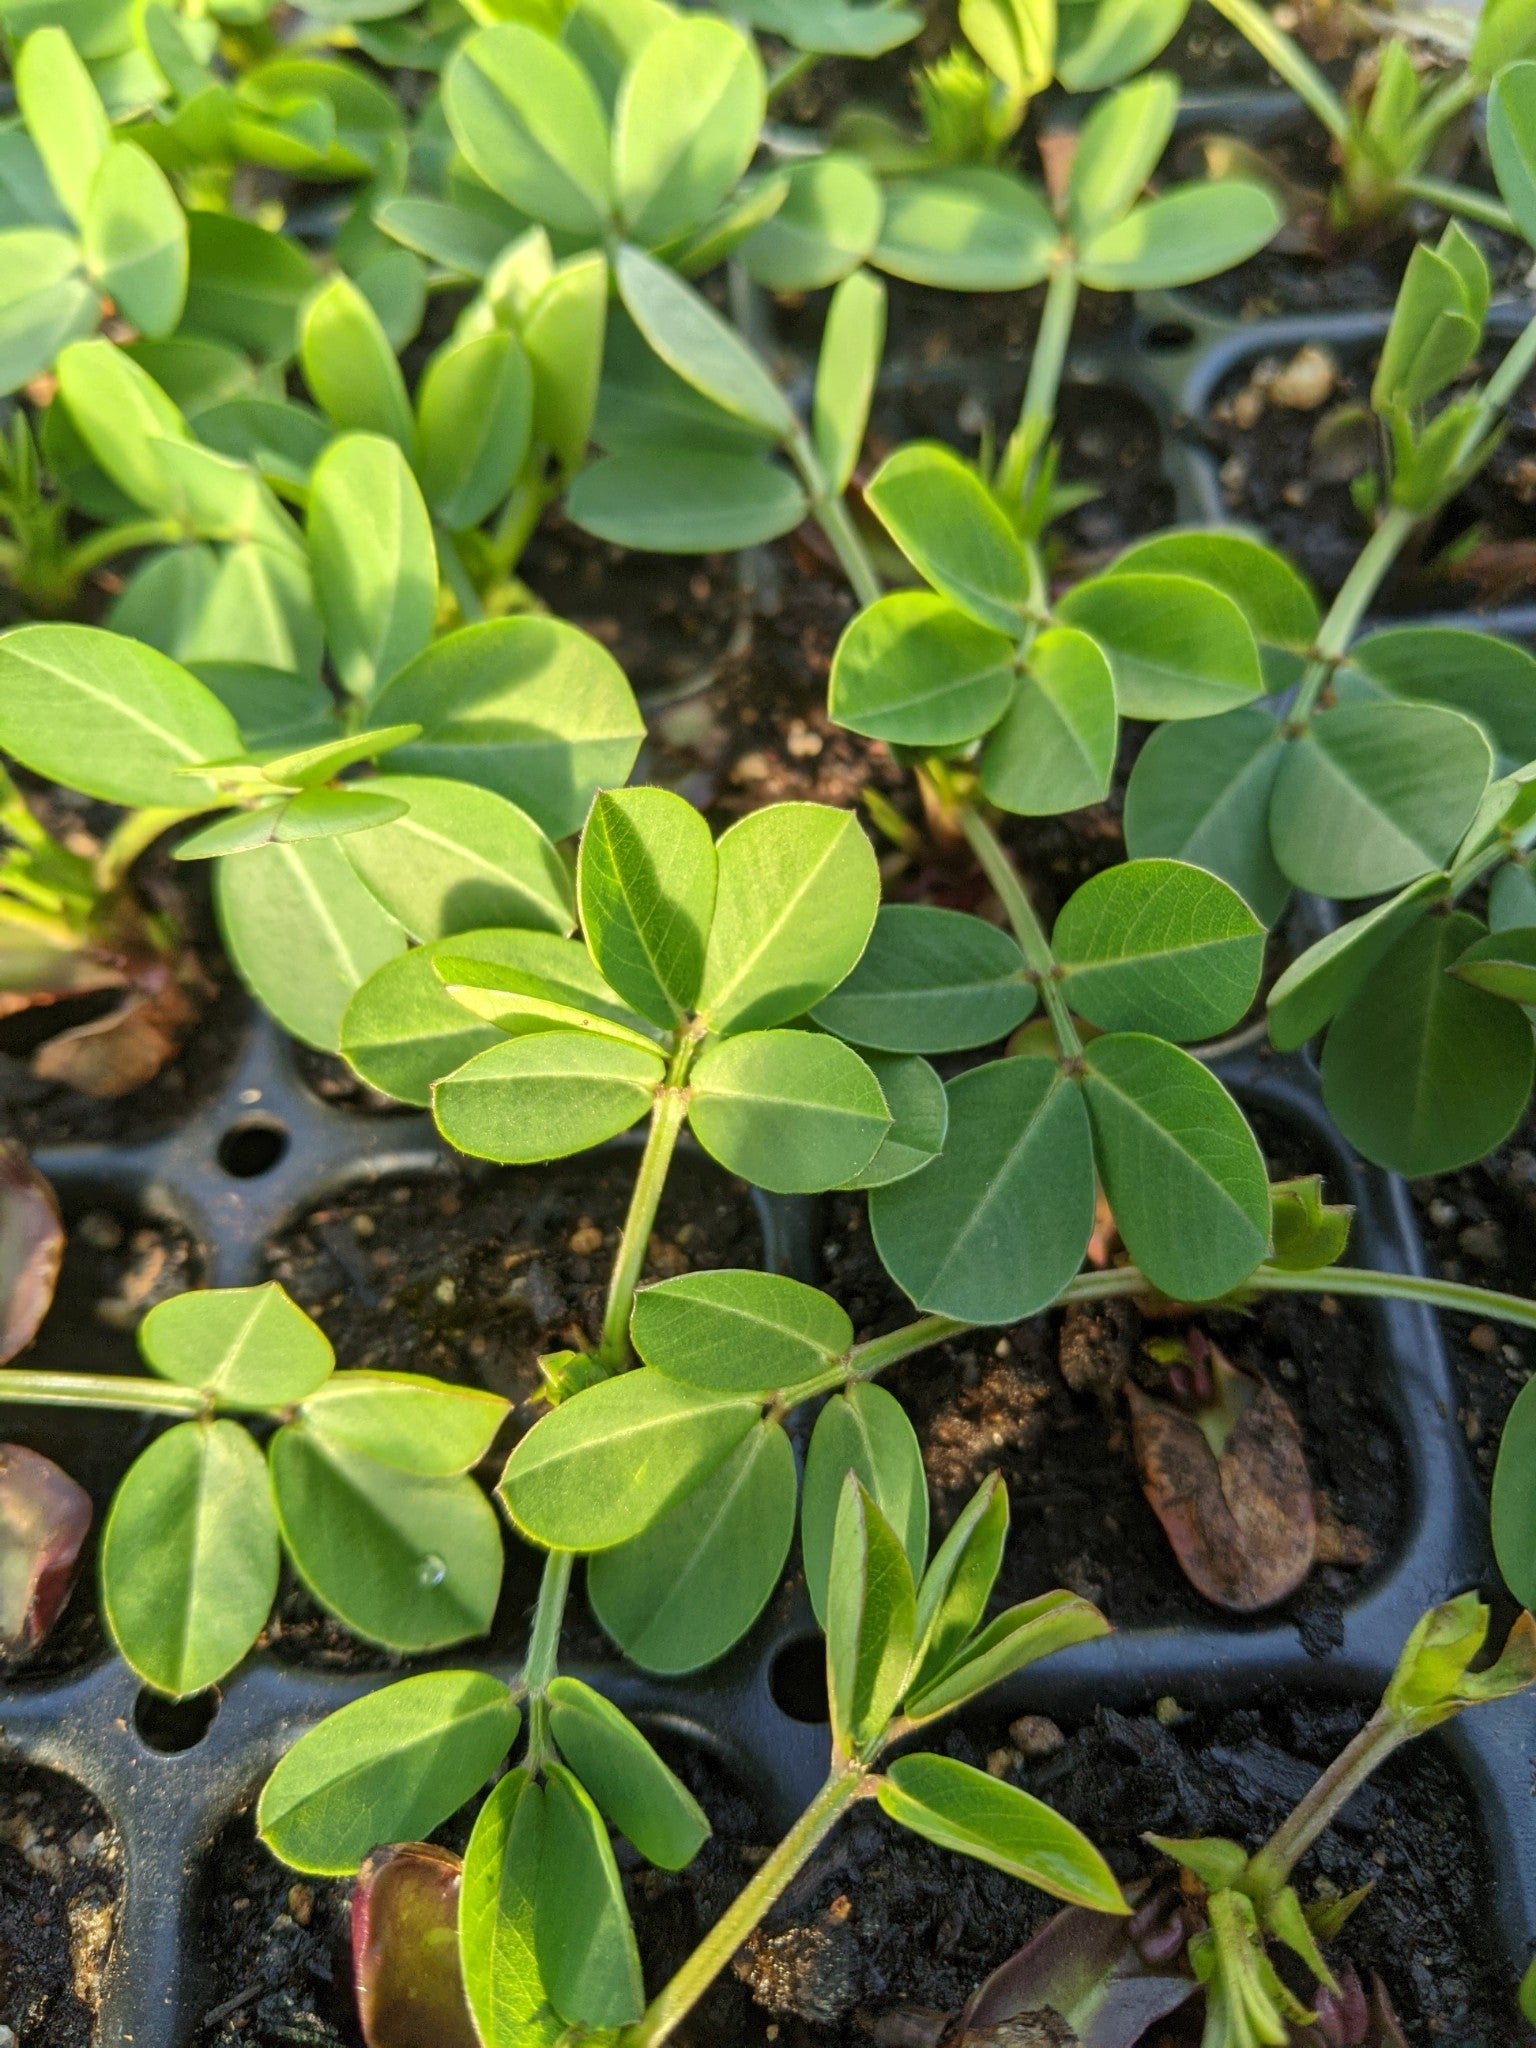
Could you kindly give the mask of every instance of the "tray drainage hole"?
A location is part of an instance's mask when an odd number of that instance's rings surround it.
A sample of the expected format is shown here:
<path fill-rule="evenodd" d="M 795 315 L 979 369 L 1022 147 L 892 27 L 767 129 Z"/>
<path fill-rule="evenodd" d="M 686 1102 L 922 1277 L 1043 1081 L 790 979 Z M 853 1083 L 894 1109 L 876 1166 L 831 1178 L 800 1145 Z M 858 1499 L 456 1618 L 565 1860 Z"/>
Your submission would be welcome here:
<path fill-rule="evenodd" d="M 219 1165 L 232 1177 L 240 1179 L 257 1178 L 271 1171 L 284 1157 L 289 1147 L 289 1134 L 280 1124 L 259 1120 L 248 1120 L 231 1127 L 220 1139 L 216 1154 Z"/>
<path fill-rule="evenodd" d="M 1170 320 L 1155 324 L 1147 329 L 1141 337 L 1143 347 L 1154 353 L 1172 353 L 1188 348 L 1195 339 L 1194 330 L 1186 324 L 1175 320 Z"/>
<path fill-rule="evenodd" d="M 178 1754 L 192 1749 L 204 1739 L 216 1716 L 219 1706 L 219 1693 L 213 1688 L 185 1699 L 172 1700 L 145 1688 L 137 1695 L 133 1716 L 136 1731 L 147 1747 L 161 1754 Z"/>
<path fill-rule="evenodd" d="M 769 1689 L 775 1702 L 788 1717 L 798 1722 L 824 1726 L 829 1719 L 824 1642 L 817 1636 L 797 1639 L 787 1644 L 774 1658 L 769 1675 Z"/>

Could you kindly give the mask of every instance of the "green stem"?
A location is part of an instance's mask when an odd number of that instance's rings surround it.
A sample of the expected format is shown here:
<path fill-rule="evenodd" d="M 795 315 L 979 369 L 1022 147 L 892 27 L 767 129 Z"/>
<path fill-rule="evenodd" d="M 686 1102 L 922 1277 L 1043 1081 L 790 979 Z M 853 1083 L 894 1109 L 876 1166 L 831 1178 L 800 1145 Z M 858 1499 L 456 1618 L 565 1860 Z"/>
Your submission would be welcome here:
<path fill-rule="evenodd" d="M 658 2048 L 667 2041 L 819 1846 L 848 1807 L 872 1793 L 873 1785 L 859 1764 L 837 1767 L 810 1805 L 680 1969 L 651 2002 L 642 2019 L 622 2032 L 619 2048 Z"/>
<path fill-rule="evenodd" d="M 1043 929 L 1009 855 L 981 811 L 968 802 L 960 811 L 963 832 L 1001 903 L 1041 995 L 1063 1061 L 1080 1060 L 1083 1048 L 1059 984 L 1056 964 Z"/>
<path fill-rule="evenodd" d="M 1069 255 L 1059 260 L 1051 273 L 1016 431 L 1021 437 L 1034 428 L 1042 446 L 1054 420 L 1079 290 L 1076 265 Z M 1038 444 L 1031 464 L 1038 460 Z"/>
<path fill-rule="evenodd" d="M 873 604 L 882 594 L 881 580 L 841 493 L 834 492 L 814 448 L 802 429 L 797 426 L 784 444 L 801 476 L 811 501 L 812 513 L 830 543 L 861 606 Z"/>
<path fill-rule="evenodd" d="M 767 98 L 769 105 L 793 83 L 813 70 L 821 60 L 820 52 L 801 51 L 788 58 L 772 72 L 767 83 Z"/>
<path fill-rule="evenodd" d="M 575 1556 L 569 1551 L 551 1551 L 546 1557 L 520 1689 L 527 1697 L 529 1717 L 527 1768 L 536 1771 L 550 1752 L 546 1692 L 558 1668 L 559 1645 Z"/>
<path fill-rule="evenodd" d="M 1516 236 L 1519 232 L 1511 214 L 1496 199 L 1454 182 L 1423 174 L 1405 174 L 1395 180 L 1396 187 L 1403 195 L 1424 201 L 1452 214 L 1457 214 L 1511 236 Z"/>
<path fill-rule="evenodd" d="M 1330 135 L 1343 144 L 1349 137 L 1349 122 L 1344 107 L 1324 77 L 1298 45 L 1276 26 L 1267 10 L 1252 0 L 1212 0 L 1214 6 L 1244 37 L 1308 107 Z"/>
<path fill-rule="evenodd" d="M 185 537 L 183 528 L 177 521 L 165 519 L 147 519 L 105 528 L 86 538 L 66 556 L 62 568 L 62 574 L 76 583 L 105 561 L 120 553 L 157 546 L 173 545 Z"/>
<path fill-rule="evenodd" d="M 1271 1896 L 1287 1883 L 1293 1868 L 1385 1758 L 1413 1737 L 1414 1731 L 1383 1705 L 1317 1780 L 1269 1840 L 1251 1859 L 1248 1876 L 1266 1896 Z"/>
<path fill-rule="evenodd" d="M 1447 81 L 1428 95 L 1402 141 L 1400 161 L 1414 163 L 1421 161 L 1457 114 L 1475 102 L 1485 84 L 1467 68 L 1456 77 Z M 1405 178 L 1398 181 L 1403 190 L 1410 189 L 1410 181 Z"/>
<path fill-rule="evenodd" d="M 1288 729 L 1294 737 L 1303 733 L 1322 690 L 1329 683 L 1342 660 L 1367 609 L 1420 516 L 1405 507 L 1391 507 L 1359 555 L 1334 600 L 1318 634 L 1313 657 L 1303 677 L 1288 720 Z"/>
<path fill-rule="evenodd" d="M 84 1407 L 164 1413 L 193 1417 L 208 1413 L 212 1404 L 200 1390 L 147 1378 L 6 1368 L 0 1375 L 0 1406 L 8 1404 Z"/>
<path fill-rule="evenodd" d="M 1484 387 L 1479 403 L 1479 416 L 1469 434 L 1480 437 L 1494 417 L 1508 406 L 1536 362 L 1536 317 L 1522 331 Z"/>
<path fill-rule="evenodd" d="M 437 553 L 444 580 L 453 596 L 463 622 L 469 624 L 482 622 L 486 615 L 480 595 L 459 552 L 454 536 L 441 528 L 437 529 Z"/>
<path fill-rule="evenodd" d="M 121 882 L 138 859 L 156 839 L 173 826 L 210 808 L 207 803 L 184 808 L 152 807 L 129 812 L 109 835 L 96 859 L 95 876 L 99 887 L 109 891 Z"/>
<path fill-rule="evenodd" d="M 610 1371 L 622 1371 L 629 1362 L 629 1322 L 632 1305 L 671 1160 L 687 1113 L 688 1095 L 683 1083 L 697 1040 L 689 1035 L 675 1056 L 666 1084 L 655 1097 L 646 1144 L 622 1232 L 620 1248 L 611 1277 L 601 1336 L 595 1356 Z"/>
<path fill-rule="evenodd" d="M 1309 1293 L 1404 1300 L 1485 1319 L 1494 1319 L 1536 1330 L 1536 1302 L 1493 1290 L 1434 1278 L 1352 1267 L 1325 1268 L 1311 1273 L 1289 1271 L 1262 1265 L 1244 1287 L 1270 1293 Z"/>

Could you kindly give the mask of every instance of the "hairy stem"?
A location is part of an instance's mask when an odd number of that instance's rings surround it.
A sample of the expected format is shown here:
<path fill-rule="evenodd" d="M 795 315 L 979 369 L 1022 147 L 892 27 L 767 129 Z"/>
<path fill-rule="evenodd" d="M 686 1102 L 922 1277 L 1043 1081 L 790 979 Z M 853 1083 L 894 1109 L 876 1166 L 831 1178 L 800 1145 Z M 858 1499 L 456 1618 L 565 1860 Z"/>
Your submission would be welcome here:
<path fill-rule="evenodd" d="M 65 557 L 61 573 L 72 582 L 80 580 L 105 561 L 120 553 L 159 546 L 173 545 L 185 537 L 183 527 L 175 520 L 162 518 L 139 520 L 101 529 L 81 542 Z"/>
<path fill-rule="evenodd" d="M 1318 699 L 1342 660 L 1369 605 L 1420 517 L 1404 507 L 1391 507 L 1366 543 L 1331 605 L 1317 637 L 1314 654 L 1300 685 L 1287 722 L 1293 736 L 1304 732 Z"/>
<path fill-rule="evenodd" d="M 1039 438 L 1030 465 L 1032 474 L 1038 466 L 1039 455 L 1054 420 L 1079 289 L 1076 266 L 1068 255 L 1059 260 L 1050 276 L 1017 427 L 1020 436 L 1032 433 Z"/>
<path fill-rule="evenodd" d="M 785 444 L 810 497 L 813 515 L 832 548 L 860 605 L 873 604 L 882 594 L 881 580 L 842 494 L 832 490 L 830 482 L 811 442 L 798 426 Z"/>
<path fill-rule="evenodd" d="M 1275 24 L 1267 10 L 1253 0 L 1211 0 L 1217 11 L 1234 26 L 1306 105 L 1332 137 L 1343 144 L 1349 137 L 1349 121 L 1341 101 L 1301 48 Z"/>
<path fill-rule="evenodd" d="M 986 818 L 974 804 L 966 804 L 961 812 L 962 831 L 999 899 L 1037 985 L 1063 1060 L 1080 1060 L 1083 1048 L 1059 985 L 1056 966 L 1047 938 L 1012 860 Z"/>
<path fill-rule="evenodd" d="M 1359 1788 L 1390 1753 L 1414 1737 L 1414 1729 L 1383 1705 L 1308 1791 L 1270 1839 L 1250 1861 L 1250 1875 L 1270 1894 L 1285 1885 L 1297 1861 L 1329 1826 Z"/>
<path fill-rule="evenodd" d="M 822 1842 L 848 1806 L 872 1793 L 873 1785 L 860 1764 L 844 1764 L 835 1769 L 813 1801 L 694 1952 L 650 2004 L 641 2020 L 623 2031 L 619 2048 L 661 2048 Z"/>
<path fill-rule="evenodd" d="M 670 1164 L 686 1115 L 688 1097 L 682 1081 L 695 1041 L 690 1040 L 675 1060 L 666 1084 L 656 1096 L 645 1146 L 622 1233 L 619 1251 L 611 1276 L 601 1336 L 596 1352 L 597 1360 L 612 1372 L 622 1370 L 629 1362 L 628 1321 Z"/>
<path fill-rule="evenodd" d="M 122 882 L 134 864 L 155 840 L 172 827 L 215 806 L 211 802 L 180 808 L 154 807 L 128 812 L 106 839 L 95 861 L 95 878 L 100 889 L 110 890 Z"/>

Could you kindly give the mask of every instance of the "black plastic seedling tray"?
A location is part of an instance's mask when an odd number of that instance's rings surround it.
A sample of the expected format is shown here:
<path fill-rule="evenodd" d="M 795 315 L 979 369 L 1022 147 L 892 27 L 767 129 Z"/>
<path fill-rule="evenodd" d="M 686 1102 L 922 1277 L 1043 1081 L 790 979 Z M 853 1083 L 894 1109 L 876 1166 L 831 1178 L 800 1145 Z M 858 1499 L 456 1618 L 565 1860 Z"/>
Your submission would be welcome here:
<path fill-rule="evenodd" d="M 108 1811 L 123 1840 L 123 1898 L 99 2015 L 100 2048 L 194 2048 L 211 2005 L 200 1934 L 205 1873 L 213 1843 L 297 1734 L 348 1699 L 401 1674 L 309 1671 L 258 1653 L 181 1725 L 149 1702 L 121 1662 L 107 1655 L 59 1680 L 15 1678 L 0 1696 L 4 1742 L 12 1753 L 77 1779 Z M 988 1717 L 1027 1710 L 1080 1720 L 1101 1705 L 1138 1709 L 1161 1697 L 1239 1705 L 1266 1693 L 1366 1700 L 1379 1693 L 1411 1624 L 1430 1603 L 1493 1578 L 1483 1510 L 1456 1426 L 1454 1386 L 1434 1314 L 1414 1305 L 1374 1307 L 1373 1393 L 1402 1441 L 1403 1535 L 1382 1570 L 1343 1615 L 1341 1644 L 1319 1662 L 1289 1622 L 1131 1629 L 1036 1667 L 986 1702 Z M 220 1094 L 170 1134 L 133 1146 L 64 1145 L 38 1155 L 69 1213 L 97 1204 L 178 1223 L 197 1241 L 205 1282 L 235 1286 L 266 1277 L 261 1248 L 272 1233 L 347 1187 L 446 1167 L 447 1159 L 426 1117 L 344 1111 L 314 1095 L 287 1040 L 256 1017 Z M 614 1659 L 575 1667 L 640 1718 L 706 1750 L 751 1790 L 770 1835 L 786 1828 L 822 1780 L 828 1751 L 825 1727 L 792 1717 L 776 1700 L 775 1669 L 786 1656 L 803 1659 L 815 1636 L 802 1588 L 792 1579 L 747 1642 L 706 1675 L 657 1681 Z M 1536 1707 L 1521 1700 L 1464 1717 L 1443 1738 L 1481 1813 L 1512 1979 L 1536 1938 L 1536 1835 L 1530 1807 Z M 1421 1253 L 1404 1185 L 1351 1159 L 1330 1129 L 1307 1063 L 1247 1057 L 1222 1068 L 1242 1102 L 1298 1129 L 1326 1168 L 1332 1196 L 1356 1205 L 1355 1256 L 1373 1264 L 1417 1270 Z M 766 1263 L 815 1279 L 820 1233 L 817 1204 L 758 1197 Z M 474 1665 L 512 1679 L 517 1656 L 484 1657 L 472 1647 L 424 1662 Z M 122 1431 L 123 1418 L 94 1416 L 74 1425 L 85 1433 Z"/>

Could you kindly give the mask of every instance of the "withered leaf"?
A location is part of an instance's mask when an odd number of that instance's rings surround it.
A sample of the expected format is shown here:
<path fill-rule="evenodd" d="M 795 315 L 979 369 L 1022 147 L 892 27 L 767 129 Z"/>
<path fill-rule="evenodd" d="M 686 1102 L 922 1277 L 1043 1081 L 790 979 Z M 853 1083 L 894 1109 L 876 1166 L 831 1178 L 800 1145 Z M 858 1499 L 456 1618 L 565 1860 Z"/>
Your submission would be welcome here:
<path fill-rule="evenodd" d="M 0 1141 L 0 1365 L 9 1362 L 33 1340 L 52 1302 L 65 1244 L 65 1235 L 54 1191 L 14 1140 Z"/>
<path fill-rule="evenodd" d="M 36 1649 L 59 1616 L 72 1589 L 92 1517 L 91 1497 L 51 1460 L 26 1447 L 4 1443 L 0 1448 L 0 1655 L 10 1656 Z"/>
<path fill-rule="evenodd" d="M 957 2048 L 1134 2048 L 1155 2022 L 1181 2007 L 1199 1989 L 1194 1980 L 1165 1968 L 1183 1947 L 1182 1927 L 1172 1953 L 1151 1962 L 1141 1942 L 1158 1934 L 1168 1921 L 1160 1898 L 1128 1920 L 1070 1906 L 1054 1915 L 1033 1939 L 988 1977 L 962 2010 Z"/>
<path fill-rule="evenodd" d="M 65 1085 L 95 1099 L 115 1099 L 143 1086 L 175 1058 L 199 1014 L 199 1006 L 179 980 L 168 979 L 156 989 L 135 991 L 105 1015 L 61 1032 L 41 1046 L 33 1056 L 32 1067 L 40 1079 Z"/>
<path fill-rule="evenodd" d="M 1316 1513 L 1298 1425 L 1292 1409 L 1272 1387 L 1260 1383 L 1231 1429 L 1219 1458 L 1193 1416 L 1128 1385 L 1133 1445 L 1144 1491 L 1188 1580 L 1213 1604 L 1233 1612 L 1254 1613 L 1285 1599 L 1300 1586 L 1315 1560 Z"/>

